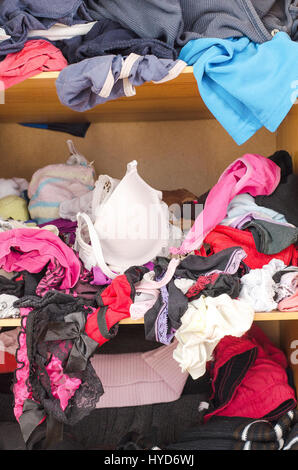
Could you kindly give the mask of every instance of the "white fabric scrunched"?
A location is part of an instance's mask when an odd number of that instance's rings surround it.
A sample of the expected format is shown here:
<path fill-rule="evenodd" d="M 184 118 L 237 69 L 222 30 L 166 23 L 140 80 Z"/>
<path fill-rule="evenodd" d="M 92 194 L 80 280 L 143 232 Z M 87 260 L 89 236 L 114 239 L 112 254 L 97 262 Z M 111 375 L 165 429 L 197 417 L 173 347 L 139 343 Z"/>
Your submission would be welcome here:
<path fill-rule="evenodd" d="M 243 300 L 233 299 L 226 294 L 223 294 L 215 298 L 203 296 L 189 303 L 187 310 L 181 319 L 181 325 L 175 334 L 178 344 L 173 353 L 173 357 L 180 365 L 183 372 L 188 371 L 192 378 L 196 379 L 204 375 L 206 371 L 206 363 L 212 359 L 212 354 L 217 344 L 224 336 L 229 335 L 240 337 L 249 330 L 253 322 L 254 316 L 254 311 L 252 307 Z"/>
<path fill-rule="evenodd" d="M 274 310 L 277 308 L 277 303 L 274 299 L 276 291 L 276 285 L 273 279 L 273 275 L 277 272 L 283 270 L 286 266 L 282 261 L 274 258 L 266 265 L 263 268 L 253 269 L 241 278 L 241 288 L 239 296 L 239 299 L 244 300 L 251 305 L 255 312 L 266 312 Z"/>

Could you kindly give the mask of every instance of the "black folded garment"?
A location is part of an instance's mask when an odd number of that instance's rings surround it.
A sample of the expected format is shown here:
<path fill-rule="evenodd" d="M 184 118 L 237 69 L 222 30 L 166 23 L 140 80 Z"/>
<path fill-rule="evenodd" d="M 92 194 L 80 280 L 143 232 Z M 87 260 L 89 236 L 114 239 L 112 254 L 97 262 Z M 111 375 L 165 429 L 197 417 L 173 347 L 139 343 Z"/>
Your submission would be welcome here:
<path fill-rule="evenodd" d="M 74 136 L 81 137 L 85 137 L 86 133 L 89 128 L 90 124 L 89 122 L 85 122 L 81 123 L 18 123 L 25 127 L 35 128 L 61 132 L 67 133 Z"/>
<path fill-rule="evenodd" d="M 0 294 L 6 294 L 13 295 L 19 298 L 29 295 L 36 295 L 36 288 L 38 284 L 46 272 L 46 267 L 39 273 L 30 273 L 26 271 L 22 271 L 18 273 L 11 279 L 9 279 L 4 276 L 0 275 Z"/>
<path fill-rule="evenodd" d="M 282 450 L 298 450 L 298 423 L 296 418 L 296 422 L 294 426 L 288 436 L 285 442 L 284 446 Z"/>
<path fill-rule="evenodd" d="M 178 54 L 174 47 L 161 40 L 150 37 L 144 38 L 139 37 L 136 33 L 117 22 L 109 19 L 99 19 L 87 34 L 78 36 L 64 40 L 53 41 L 53 44 L 60 50 L 70 65 L 86 59 L 106 55 L 121 55 L 125 57 L 132 53 L 144 56 L 149 54 L 154 55 L 159 58 L 165 58 L 173 60 L 177 59 Z"/>
<path fill-rule="evenodd" d="M 4 390 L 0 392 L 0 422 L 13 422 L 15 421 L 15 417 L 13 408 L 14 404 L 14 398 L 13 393 L 9 391 L 4 389 Z M 9 386 L 11 386 L 11 378 L 9 378 Z"/>
<path fill-rule="evenodd" d="M 0 450 L 26 450 L 26 446 L 21 432 L 19 424 L 16 422 L 9 422 L 2 421 L 4 422 L 0 422 Z"/>
<path fill-rule="evenodd" d="M 275 191 L 271 195 L 267 196 L 259 196 L 255 197 L 255 201 L 257 205 L 265 207 L 273 210 L 281 214 L 283 214 L 288 223 L 292 224 L 296 227 L 298 227 L 298 208 L 297 204 L 298 196 L 298 175 L 292 174 L 287 177 L 285 182 L 279 184 Z"/>
<path fill-rule="evenodd" d="M 178 436 L 188 428 L 200 422 L 201 416 L 198 410 L 200 402 L 205 400 L 206 396 L 205 393 L 201 394 L 197 393 L 195 394 L 182 396 L 177 400 L 173 402 L 138 406 L 134 407 L 106 408 L 93 410 L 88 417 L 83 418 L 80 422 L 70 428 L 67 424 L 64 428 L 65 432 L 69 432 L 82 443 L 85 449 L 116 449 L 122 439 L 129 433 L 136 433 L 142 436 L 149 436 L 153 428 L 155 430 L 153 446 L 158 443 L 159 447 L 163 447 L 171 442 L 177 442 Z"/>
<path fill-rule="evenodd" d="M 292 158 L 290 154 L 287 151 L 283 150 L 279 150 L 269 157 L 270 161 L 271 160 L 279 166 L 281 170 L 281 174 L 280 183 L 282 183 L 286 182 L 288 176 L 292 174 L 293 174 L 293 167 Z"/>
<path fill-rule="evenodd" d="M 281 450 L 285 445 L 285 440 L 290 447 L 298 443 L 297 426 L 298 410 L 292 410 L 281 416 L 278 421 L 272 422 L 262 419 L 257 419 L 238 417 L 225 417 L 221 416 L 213 417 L 205 424 L 201 424 L 188 430 L 181 435 L 179 442 L 168 445 L 166 449 L 177 450 L 277 450 Z"/>
<path fill-rule="evenodd" d="M 270 255 L 279 253 L 293 244 L 296 244 L 298 240 L 298 228 L 270 222 L 270 221 L 256 219 L 246 223 L 242 226 L 242 230 L 246 229 L 252 233 L 255 242 L 256 248 L 258 252 Z"/>
<path fill-rule="evenodd" d="M 255 201 L 257 205 L 265 207 L 274 210 L 279 213 L 284 215 L 288 223 L 292 224 L 296 227 L 298 227 L 298 207 L 296 202 L 298 195 L 298 175 L 293 174 L 292 156 L 286 150 L 279 150 L 270 157 L 269 158 L 277 164 L 281 169 L 281 175 L 280 182 L 275 191 L 270 196 L 256 196 Z"/>
<path fill-rule="evenodd" d="M 2 394 L 12 394 L 12 389 L 14 373 L 12 372 L 6 372 L 4 373 L 0 373 L 0 397 L 1 395 Z M 1 420 L 1 411 L 0 413 L 0 422 Z"/>
<path fill-rule="evenodd" d="M 225 294 L 229 295 L 233 299 L 238 298 L 240 291 L 240 279 L 237 275 L 225 274 L 221 273 L 216 275 L 214 280 L 211 276 L 203 276 L 199 278 L 195 285 L 191 287 L 188 291 L 186 295 L 190 302 L 197 299 L 202 295 L 212 297 L 216 297 L 220 295 Z M 205 281 L 201 284 L 200 280 Z"/>

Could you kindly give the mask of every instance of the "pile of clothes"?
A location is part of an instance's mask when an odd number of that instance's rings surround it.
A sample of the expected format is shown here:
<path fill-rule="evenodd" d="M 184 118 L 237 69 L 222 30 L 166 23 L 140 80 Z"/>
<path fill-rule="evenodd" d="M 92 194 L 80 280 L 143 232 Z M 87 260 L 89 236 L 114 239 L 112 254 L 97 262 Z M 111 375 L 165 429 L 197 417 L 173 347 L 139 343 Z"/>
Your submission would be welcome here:
<path fill-rule="evenodd" d="M 5 358 L 2 378 L 11 373 L 14 418 L 23 448 L 49 448 L 71 435 L 85 448 L 125 446 L 127 429 L 142 437 L 151 429 L 156 428 L 151 444 L 160 448 L 180 446 L 187 448 L 289 448 L 297 435 L 296 396 L 295 386 L 286 357 L 254 323 L 255 312 L 298 310 L 298 217 L 295 194 L 297 187 L 290 154 L 281 150 L 268 158 L 255 154 L 246 154 L 229 165 L 211 190 L 199 197 L 184 189 L 162 191 L 151 188 L 137 172 L 137 161 L 130 162 L 122 181 L 106 175 L 96 176 L 92 164 L 68 141 L 70 153 L 66 163 L 38 169 L 27 186 L 17 179 L 4 180 L 3 192 L 12 188 L 22 192 L 10 196 L 22 199 L 30 218 L 21 221 L 10 209 L 1 220 L 0 241 L 0 318 L 21 318 L 21 326 L 0 333 L 1 351 Z M 180 422 L 171 428 L 168 415 L 170 410 L 179 412 Z M 128 319 L 145 323 L 137 325 L 119 325 Z"/>
<path fill-rule="evenodd" d="M 151 0 L 144 2 L 128 0 L 124 4 L 119 0 L 54 0 L 49 7 L 48 0 L 2 0 L 0 7 L 0 77 L 1 91 L 43 71 L 60 71 L 56 84 L 58 96 L 62 104 L 80 112 L 88 110 L 99 104 L 122 97 L 130 97 L 136 93 L 136 88 L 146 82 L 162 83 L 178 76 L 187 65 L 193 66 L 193 71 L 201 95 L 207 107 L 236 142 L 241 145 L 263 126 L 273 133 L 293 106 L 297 96 L 296 69 L 298 12 L 296 1 L 263 0 L 260 7 L 258 0 L 235 0 L 232 5 L 216 0 L 201 2 L 194 0 Z"/>

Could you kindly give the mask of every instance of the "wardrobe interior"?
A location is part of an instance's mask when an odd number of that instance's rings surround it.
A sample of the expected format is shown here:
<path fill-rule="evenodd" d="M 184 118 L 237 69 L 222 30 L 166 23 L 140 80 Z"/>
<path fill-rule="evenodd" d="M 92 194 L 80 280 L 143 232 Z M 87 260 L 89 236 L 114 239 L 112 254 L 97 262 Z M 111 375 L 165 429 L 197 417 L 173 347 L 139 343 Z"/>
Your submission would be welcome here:
<path fill-rule="evenodd" d="M 3 115 L 0 127 L 0 153 L 2 157 L 2 177 L 7 178 L 15 176 L 29 179 L 36 170 L 48 164 L 64 163 L 69 155 L 65 140 L 71 138 L 81 153 L 90 161 L 94 161 L 96 174 L 106 174 L 120 179 L 125 173 L 127 163 L 134 159 L 138 161 L 139 172 L 151 186 L 161 190 L 184 188 L 199 196 L 214 185 L 225 168 L 233 161 L 246 153 L 257 153 L 268 157 L 278 149 L 286 149 L 291 153 L 296 173 L 297 172 L 298 140 L 295 123 L 296 111 L 295 107 L 276 133 L 271 133 L 265 129 L 261 129 L 245 144 L 238 146 L 215 119 L 167 121 L 92 122 L 84 138 L 74 137 L 60 132 L 24 127 L 15 122 L 3 122 Z M 296 386 L 298 385 L 298 364 L 292 363 L 291 355 L 295 354 L 295 341 L 298 337 L 298 320 L 270 320 L 257 322 L 272 341 L 286 353 L 293 369 Z"/>
<path fill-rule="evenodd" d="M 29 181 L 36 170 L 51 164 L 65 163 L 70 154 L 66 142 L 70 138 L 80 153 L 90 162 L 94 162 L 94 168 L 97 176 L 104 174 L 120 179 L 125 175 L 127 163 L 137 159 L 139 173 L 149 185 L 159 190 L 187 189 L 199 197 L 213 186 L 229 164 L 245 154 L 251 153 L 269 157 L 277 150 L 287 150 L 293 158 L 294 173 L 298 173 L 298 106 L 294 107 L 274 134 L 263 128 L 244 144 L 239 146 L 214 117 L 207 110 L 197 92 L 196 84 L 190 74 L 186 74 L 164 85 L 146 84 L 138 89 L 137 97 L 112 101 L 86 113 L 74 113 L 60 104 L 56 95 L 54 84 L 55 77 L 34 79 L 29 79 L 7 91 L 4 104 L 0 106 L 0 136 L 1 174 L 2 178 L 22 177 Z M 257 324 L 274 344 L 286 354 L 296 388 L 298 391 L 298 312 L 260 312 L 256 314 Z M 54 122 L 91 122 L 85 137 L 76 137 L 67 133 L 24 126 L 20 123 L 32 123 Z M 19 320 L 8 320 L 7 326 L 20 325 Z M 119 328 L 131 329 L 133 339 L 133 326 L 120 324 Z M 180 79 L 186 85 L 181 88 Z"/>

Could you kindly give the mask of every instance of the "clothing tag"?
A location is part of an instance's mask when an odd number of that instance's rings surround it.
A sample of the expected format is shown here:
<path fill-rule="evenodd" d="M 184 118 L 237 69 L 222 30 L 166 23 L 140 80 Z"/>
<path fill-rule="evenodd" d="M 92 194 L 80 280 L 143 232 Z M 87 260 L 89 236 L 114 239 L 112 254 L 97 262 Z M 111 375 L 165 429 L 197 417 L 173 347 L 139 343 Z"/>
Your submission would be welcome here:
<path fill-rule="evenodd" d="M 0 41 L 3 41 L 11 38 L 11 36 L 6 34 L 5 30 L 2 28 L 0 28 Z"/>

